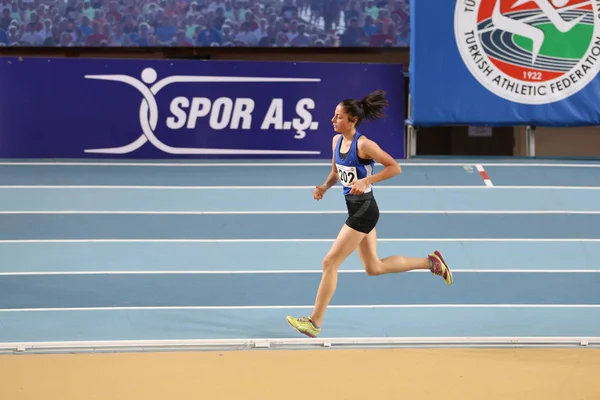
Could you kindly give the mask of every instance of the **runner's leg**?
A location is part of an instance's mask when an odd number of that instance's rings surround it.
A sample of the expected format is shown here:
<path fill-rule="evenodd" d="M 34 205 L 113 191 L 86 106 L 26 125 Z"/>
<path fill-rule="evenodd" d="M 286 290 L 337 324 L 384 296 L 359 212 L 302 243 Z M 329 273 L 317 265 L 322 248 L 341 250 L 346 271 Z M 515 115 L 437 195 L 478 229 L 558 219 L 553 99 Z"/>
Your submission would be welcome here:
<path fill-rule="evenodd" d="M 326 309 L 337 287 L 338 274 L 338 270 L 343 261 L 354 251 L 365 236 L 365 234 L 355 230 L 344 224 L 331 248 L 322 261 L 322 278 L 318 290 L 314 309 L 311 316 L 314 323 L 320 326 L 322 322 Z"/>
<path fill-rule="evenodd" d="M 376 229 L 373 229 L 358 246 L 357 252 L 368 275 L 376 276 L 391 273 L 399 273 L 417 269 L 430 270 L 430 262 L 428 258 L 416 258 L 394 255 L 381 259 L 377 256 L 377 242 Z"/>
<path fill-rule="evenodd" d="M 425 258 L 418 258 L 395 255 L 390 256 L 380 259 L 377 254 L 376 239 L 376 231 L 374 228 L 360 243 L 357 248 L 357 252 L 368 275 L 375 276 L 393 273 L 398 273 L 421 269 L 422 270 L 429 270 L 436 275 L 442 276 L 446 283 L 450 286 L 453 282 L 453 276 L 443 257 L 439 251 L 435 251 L 431 253 Z"/>

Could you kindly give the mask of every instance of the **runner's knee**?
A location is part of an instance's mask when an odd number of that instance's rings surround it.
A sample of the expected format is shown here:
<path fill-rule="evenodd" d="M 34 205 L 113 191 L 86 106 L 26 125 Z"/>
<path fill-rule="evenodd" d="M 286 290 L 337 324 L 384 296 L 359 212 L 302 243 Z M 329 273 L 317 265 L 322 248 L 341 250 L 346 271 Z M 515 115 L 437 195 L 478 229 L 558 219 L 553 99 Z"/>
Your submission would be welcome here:
<path fill-rule="evenodd" d="M 377 259 L 375 260 L 370 260 L 364 263 L 364 268 L 368 276 L 376 276 L 381 275 L 383 271 L 382 270 L 381 260 Z"/>
<path fill-rule="evenodd" d="M 337 271 L 341 263 L 340 262 L 337 257 L 333 254 L 328 254 L 323 258 L 322 263 L 322 268 L 323 272 L 332 272 Z"/>

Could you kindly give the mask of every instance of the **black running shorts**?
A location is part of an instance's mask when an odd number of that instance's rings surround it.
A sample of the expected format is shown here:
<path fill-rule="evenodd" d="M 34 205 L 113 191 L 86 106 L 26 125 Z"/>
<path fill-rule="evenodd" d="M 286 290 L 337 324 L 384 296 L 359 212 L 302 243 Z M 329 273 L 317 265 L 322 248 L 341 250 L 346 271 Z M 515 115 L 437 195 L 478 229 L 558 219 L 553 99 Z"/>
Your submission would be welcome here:
<path fill-rule="evenodd" d="M 367 233 L 371 232 L 375 227 L 379 218 L 379 211 L 377 203 L 372 192 L 368 192 L 360 195 L 349 195 L 345 196 L 345 199 L 349 216 L 345 222 L 347 226 L 360 232 Z"/>

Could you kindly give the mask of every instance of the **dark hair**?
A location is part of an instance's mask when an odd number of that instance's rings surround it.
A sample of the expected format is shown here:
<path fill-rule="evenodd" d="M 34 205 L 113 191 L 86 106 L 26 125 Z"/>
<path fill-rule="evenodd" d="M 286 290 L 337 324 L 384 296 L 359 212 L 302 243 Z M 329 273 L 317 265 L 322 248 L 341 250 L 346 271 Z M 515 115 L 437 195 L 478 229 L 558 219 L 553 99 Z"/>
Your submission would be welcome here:
<path fill-rule="evenodd" d="M 366 96 L 360 101 L 353 99 L 344 99 L 341 103 L 347 114 L 352 118 L 357 118 L 356 126 L 360 125 L 364 119 L 375 120 L 385 116 L 383 109 L 388 106 L 388 102 L 385 96 L 386 93 L 382 90 L 376 90 Z"/>

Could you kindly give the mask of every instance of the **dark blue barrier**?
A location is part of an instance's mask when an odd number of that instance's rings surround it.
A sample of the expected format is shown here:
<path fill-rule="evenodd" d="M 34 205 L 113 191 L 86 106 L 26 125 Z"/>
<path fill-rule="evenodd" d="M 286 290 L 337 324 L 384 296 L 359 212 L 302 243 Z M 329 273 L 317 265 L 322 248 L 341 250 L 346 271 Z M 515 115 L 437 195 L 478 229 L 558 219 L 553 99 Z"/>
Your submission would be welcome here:
<path fill-rule="evenodd" d="M 494 125 L 583 126 L 600 124 L 600 108 L 598 104 L 600 81 L 596 76 L 600 66 L 600 2 L 596 0 L 465 0 L 451 1 L 429 0 L 411 0 L 411 61 L 410 70 L 411 114 L 408 119 L 413 125 L 424 126 L 457 124 L 468 125 Z"/>
<path fill-rule="evenodd" d="M 33 59 L 3 58 L 0 63 L 0 158 L 323 158 L 331 158 L 331 143 L 334 133 L 331 122 L 337 103 L 346 98 L 361 98 L 376 89 L 385 89 L 390 105 L 386 119 L 367 123 L 360 127 L 361 132 L 374 139 L 395 158 L 404 158 L 404 102 L 403 65 L 394 64 L 278 63 L 272 62 L 127 60 L 97 59 Z"/>

